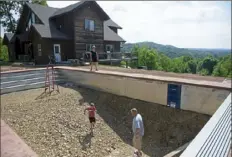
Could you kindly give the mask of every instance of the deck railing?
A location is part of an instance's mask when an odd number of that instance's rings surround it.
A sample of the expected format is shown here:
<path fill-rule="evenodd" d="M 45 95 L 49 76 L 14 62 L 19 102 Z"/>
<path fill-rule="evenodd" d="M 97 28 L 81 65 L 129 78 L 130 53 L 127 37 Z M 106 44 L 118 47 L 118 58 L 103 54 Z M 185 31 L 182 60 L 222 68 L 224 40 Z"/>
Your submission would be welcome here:
<path fill-rule="evenodd" d="M 117 52 L 109 52 L 111 53 L 104 52 L 100 52 L 99 54 L 98 52 L 99 60 L 100 61 L 109 60 L 107 61 L 114 60 L 134 60 L 138 58 L 131 53 Z M 83 57 L 81 57 L 85 60 L 89 60 L 90 55 L 89 57 L 90 52 L 85 52 L 84 54 L 83 52 Z"/>

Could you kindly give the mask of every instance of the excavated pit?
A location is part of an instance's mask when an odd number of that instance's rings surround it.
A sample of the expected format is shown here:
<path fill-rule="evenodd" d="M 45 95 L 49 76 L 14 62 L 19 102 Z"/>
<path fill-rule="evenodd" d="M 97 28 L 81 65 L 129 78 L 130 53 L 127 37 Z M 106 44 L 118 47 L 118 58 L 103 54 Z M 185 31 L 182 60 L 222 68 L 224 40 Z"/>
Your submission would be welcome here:
<path fill-rule="evenodd" d="M 145 129 L 145 135 L 143 141 L 143 148 L 144 156 L 156 157 L 161 157 L 193 139 L 208 120 L 210 116 L 200 114 L 181 110 L 174 109 L 161 105 L 128 98 L 107 93 L 80 87 L 74 85 L 71 87 L 60 87 L 60 93 L 53 92 L 50 97 L 48 94 L 43 94 L 43 89 L 36 89 L 1 95 L 2 119 L 14 129 L 19 136 L 41 157 L 49 156 L 50 157 L 66 156 L 87 157 L 124 157 L 131 156 L 133 150 L 131 146 L 132 135 L 131 128 L 131 124 L 132 118 L 130 114 L 130 109 L 136 107 L 142 116 L 144 121 Z M 79 101 L 83 99 L 87 102 L 94 102 L 97 109 L 97 123 L 94 137 L 89 136 L 89 124 L 87 116 L 82 113 L 87 104 L 80 105 Z"/>

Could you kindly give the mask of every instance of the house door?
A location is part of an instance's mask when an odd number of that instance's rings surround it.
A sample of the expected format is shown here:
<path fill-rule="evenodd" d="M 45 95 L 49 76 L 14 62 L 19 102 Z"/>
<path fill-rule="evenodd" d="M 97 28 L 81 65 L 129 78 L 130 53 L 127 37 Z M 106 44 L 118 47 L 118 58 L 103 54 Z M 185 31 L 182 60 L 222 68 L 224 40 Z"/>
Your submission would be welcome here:
<path fill-rule="evenodd" d="M 60 44 L 54 44 L 54 53 L 55 61 L 57 62 L 61 62 L 61 57 Z"/>
<path fill-rule="evenodd" d="M 181 85 L 172 84 L 168 84 L 168 92 L 167 105 L 170 107 L 180 109 L 181 97 Z"/>

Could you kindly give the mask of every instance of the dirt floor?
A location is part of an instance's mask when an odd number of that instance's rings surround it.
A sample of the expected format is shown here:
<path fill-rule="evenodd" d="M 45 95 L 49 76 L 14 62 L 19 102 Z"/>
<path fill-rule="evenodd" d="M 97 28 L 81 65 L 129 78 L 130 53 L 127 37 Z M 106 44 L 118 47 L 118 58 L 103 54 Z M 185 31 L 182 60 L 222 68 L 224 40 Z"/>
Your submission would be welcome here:
<path fill-rule="evenodd" d="M 145 126 L 145 135 L 143 141 L 143 147 L 144 157 L 148 156 L 153 157 L 161 157 L 193 139 L 210 117 L 208 116 L 174 109 L 155 104 L 144 102 L 93 90 L 73 86 L 71 87 L 60 87 L 60 93 L 54 93 L 50 96 L 47 94 L 42 94 L 43 89 L 37 89 L 1 95 L 1 109 L 2 119 L 17 132 L 18 135 L 25 140 L 28 145 L 41 157 L 57 157 L 61 156 L 92 157 L 127 157 L 132 156 L 133 149 L 131 145 L 132 134 L 131 129 L 131 124 L 132 118 L 129 111 L 132 107 L 136 107 L 143 117 Z M 95 136 L 91 137 L 89 133 L 89 124 L 87 116 L 82 113 L 87 104 L 80 105 L 79 101 L 83 99 L 87 102 L 95 102 L 97 109 L 97 123 L 95 131 Z"/>

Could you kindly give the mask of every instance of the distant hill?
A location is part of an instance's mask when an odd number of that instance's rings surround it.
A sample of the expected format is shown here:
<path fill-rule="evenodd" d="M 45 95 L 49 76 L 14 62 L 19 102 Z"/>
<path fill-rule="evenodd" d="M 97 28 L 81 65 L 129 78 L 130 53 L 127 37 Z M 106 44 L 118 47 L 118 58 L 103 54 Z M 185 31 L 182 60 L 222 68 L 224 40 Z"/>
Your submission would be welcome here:
<path fill-rule="evenodd" d="M 164 45 L 151 42 L 140 42 L 138 43 L 125 43 L 122 49 L 123 52 L 130 52 L 135 45 L 138 45 L 139 47 L 143 46 L 147 46 L 147 47 L 156 49 L 159 52 L 163 53 L 169 57 L 172 58 L 183 56 L 191 56 L 195 58 L 200 58 L 204 57 L 208 55 L 211 55 L 215 57 L 221 57 L 232 53 L 230 49 L 205 49 L 201 48 L 197 49 L 193 48 L 180 48 L 170 45 Z"/>

